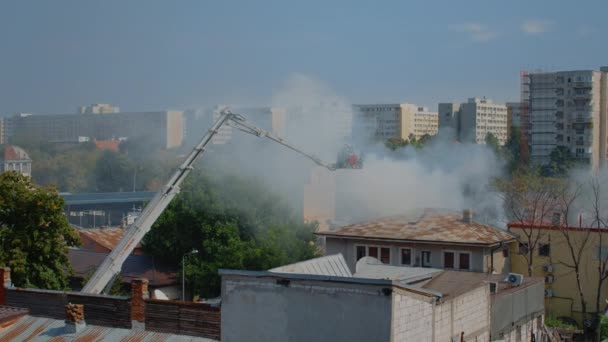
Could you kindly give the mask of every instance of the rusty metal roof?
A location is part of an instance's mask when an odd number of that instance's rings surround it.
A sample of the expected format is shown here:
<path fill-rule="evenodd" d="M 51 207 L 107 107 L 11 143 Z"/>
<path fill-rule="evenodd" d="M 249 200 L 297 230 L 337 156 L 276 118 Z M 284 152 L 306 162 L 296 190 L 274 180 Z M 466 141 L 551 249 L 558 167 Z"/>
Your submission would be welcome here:
<path fill-rule="evenodd" d="M 136 255 L 132 254 L 127 257 L 122 267 L 120 274 L 124 283 L 130 283 L 132 279 L 139 278 L 145 278 L 149 280 L 150 286 L 164 286 L 178 284 L 177 273 L 177 268 L 164 262 L 156 260 L 154 257 L 147 255 Z M 78 249 L 70 249 L 68 252 L 68 258 L 74 270 L 77 277 L 84 278 L 101 265 L 109 253 L 103 253 Z"/>
<path fill-rule="evenodd" d="M 124 235 L 124 229 L 120 228 L 95 228 L 93 229 L 78 229 L 78 233 L 79 233 L 81 237 L 86 237 L 85 236 L 89 238 L 110 251 L 114 249 L 114 248 L 122 238 Z M 137 246 L 140 247 L 140 245 Z"/>
<path fill-rule="evenodd" d="M 17 318 L 28 314 L 30 310 L 23 308 L 19 308 L 8 306 L 6 306 L 0 305 L 0 326 L 1 328 L 3 323 L 11 321 Z"/>
<path fill-rule="evenodd" d="M 206 338 L 183 335 L 171 334 L 140 330 L 136 330 L 88 325 L 82 330 L 76 333 L 67 333 L 65 330 L 65 321 L 48 318 L 34 317 L 29 315 L 20 319 L 15 323 L 4 330 L 0 332 L 0 341 L 157 341 L 184 342 L 188 341 L 197 342 L 209 342 L 214 340 Z"/>
<path fill-rule="evenodd" d="M 460 212 L 442 209 L 421 209 L 411 211 L 404 215 L 377 219 L 365 222 L 344 226 L 331 231 L 317 232 L 316 235 L 363 239 L 396 240 L 419 242 L 426 242 L 491 246 L 503 242 L 511 241 L 515 239 L 514 235 L 504 230 L 472 221 L 468 223 L 464 222 Z"/>

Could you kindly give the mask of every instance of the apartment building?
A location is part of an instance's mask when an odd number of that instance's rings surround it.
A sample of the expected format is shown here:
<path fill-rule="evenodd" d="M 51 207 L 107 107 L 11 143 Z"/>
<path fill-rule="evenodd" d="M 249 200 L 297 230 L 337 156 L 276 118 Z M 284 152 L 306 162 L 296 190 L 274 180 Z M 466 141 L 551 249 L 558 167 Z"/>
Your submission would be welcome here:
<path fill-rule="evenodd" d="M 486 137 L 489 133 L 493 134 L 498 140 L 500 145 L 504 145 L 508 139 L 508 116 L 507 107 L 502 104 L 496 104 L 491 99 L 483 98 L 469 98 L 467 102 L 458 104 L 456 103 L 440 103 L 438 107 L 439 119 L 439 128 L 442 129 L 448 128 L 452 130 L 454 138 L 462 142 L 473 142 L 479 144 L 484 144 Z"/>
<path fill-rule="evenodd" d="M 78 113 L 81 114 L 97 114 L 116 113 L 120 113 L 120 108 L 116 106 L 114 106 L 110 104 L 93 104 L 86 106 L 82 106 L 78 108 Z"/>
<path fill-rule="evenodd" d="M 437 112 L 431 112 L 428 108 L 422 107 L 412 104 L 405 103 L 403 104 L 366 104 L 353 106 L 353 136 L 362 137 L 366 139 L 380 140 L 384 141 L 393 138 L 400 138 L 406 140 L 412 135 L 418 139 L 424 135 L 436 135 L 438 128 L 438 117 Z"/>
<path fill-rule="evenodd" d="M 608 67 L 602 67 L 599 71 L 593 70 L 584 70 L 530 73 L 526 84 L 521 85 L 529 88 L 530 144 L 530 153 L 531 161 L 538 166 L 549 162 L 551 152 L 558 146 L 566 147 L 576 159 L 582 162 L 587 162 L 594 168 L 605 165 L 607 155 L 606 136 L 607 94 L 607 77 Z"/>
<path fill-rule="evenodd" d="M 508 127 L 521 127 L 522 123 L 522 103 L 520 102 L 507 102 L 506 104 L 508 116 Z"/>
<path fill-rule="evenodd" d="M 89 137 L 90 139 L 107 140 L 124 137 L 129 138 L 152 138 L 162 148 L 171 148 L 181 146 L 183 138 L 183 113 L 179 111 L 159 111 L 155 112 L 89 113 L 92 109 L 82 114 L 70 114 L 42 115 L 20 114 L 5 119 L 8 142 L 12 139 L 20 139 L 45 142 L 78 142 L 81 137 Z"/>

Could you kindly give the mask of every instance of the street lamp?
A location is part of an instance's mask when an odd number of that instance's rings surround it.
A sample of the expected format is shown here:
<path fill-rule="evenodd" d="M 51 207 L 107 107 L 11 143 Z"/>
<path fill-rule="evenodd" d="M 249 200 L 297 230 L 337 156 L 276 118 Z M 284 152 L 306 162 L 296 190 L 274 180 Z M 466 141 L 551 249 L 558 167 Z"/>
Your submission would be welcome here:
<path fill-rule="evenodd" d="M 182 301 L 185 301 L 185 257 L 190 254 L 197 254 L 198 252 L 198 250 L 197 249 L 193 249 L 193 250 L 189 252 L 184 254 L 182 258 Z"/>

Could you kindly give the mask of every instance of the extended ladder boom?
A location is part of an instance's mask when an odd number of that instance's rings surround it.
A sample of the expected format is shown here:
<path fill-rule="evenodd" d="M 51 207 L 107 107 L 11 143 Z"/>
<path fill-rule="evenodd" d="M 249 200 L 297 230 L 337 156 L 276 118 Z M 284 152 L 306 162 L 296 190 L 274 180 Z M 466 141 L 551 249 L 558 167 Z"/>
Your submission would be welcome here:
<path fill-rule="evenodd" d="M 123 237 L 98 268 L 80 292 L 99 294 L 109 285 L 120 271 L 124 262 L 169 204 L 174 197 L 179 193 L 181 184 L 191 171 L 195 163 L 204 152 L 205 148 L 223 125 L 227 123 L 240 130 L 261 137 L 266 137 L 312 160 L 317 164 L 334 171 L 336 167 L 332 164 L 326 164 L 316 157 L 299 150 L 282 139 L 273 135 L 269 132 L 254 126 L 246 122 L 245 118 L 228 110 L 223 110 L 211 128 L 195 147 L 161 190 L 155 195 L 132 225 L 127 228 Z"/>

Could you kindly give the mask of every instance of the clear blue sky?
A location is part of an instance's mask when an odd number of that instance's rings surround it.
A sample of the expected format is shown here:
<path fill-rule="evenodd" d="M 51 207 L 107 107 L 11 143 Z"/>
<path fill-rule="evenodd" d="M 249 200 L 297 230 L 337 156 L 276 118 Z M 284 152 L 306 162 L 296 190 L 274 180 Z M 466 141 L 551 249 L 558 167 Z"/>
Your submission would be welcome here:
<path fill-rule="evenodd" d="M 41 113 L 74 111 L 77 105 L 107 101 L 129 111 L 193 106 L 219 103 L 266 104 L 291 73 L 300 72 L 322 80 L 353 103 L 407 101 L 436 108 L 437 102 L 484 95 L 502 101 L 518 99 L 518 77 L 520 69 L 589 69 L 608 64 L 608 46 L 606 42 L 608 1 L 495 1 L 491 0 L 475 1 L 244 1 L 151 1 L 118 0 L 114 1 L 53 1 L 3 0 L 0 4 L 0 113 L 25 112 Z"/>

